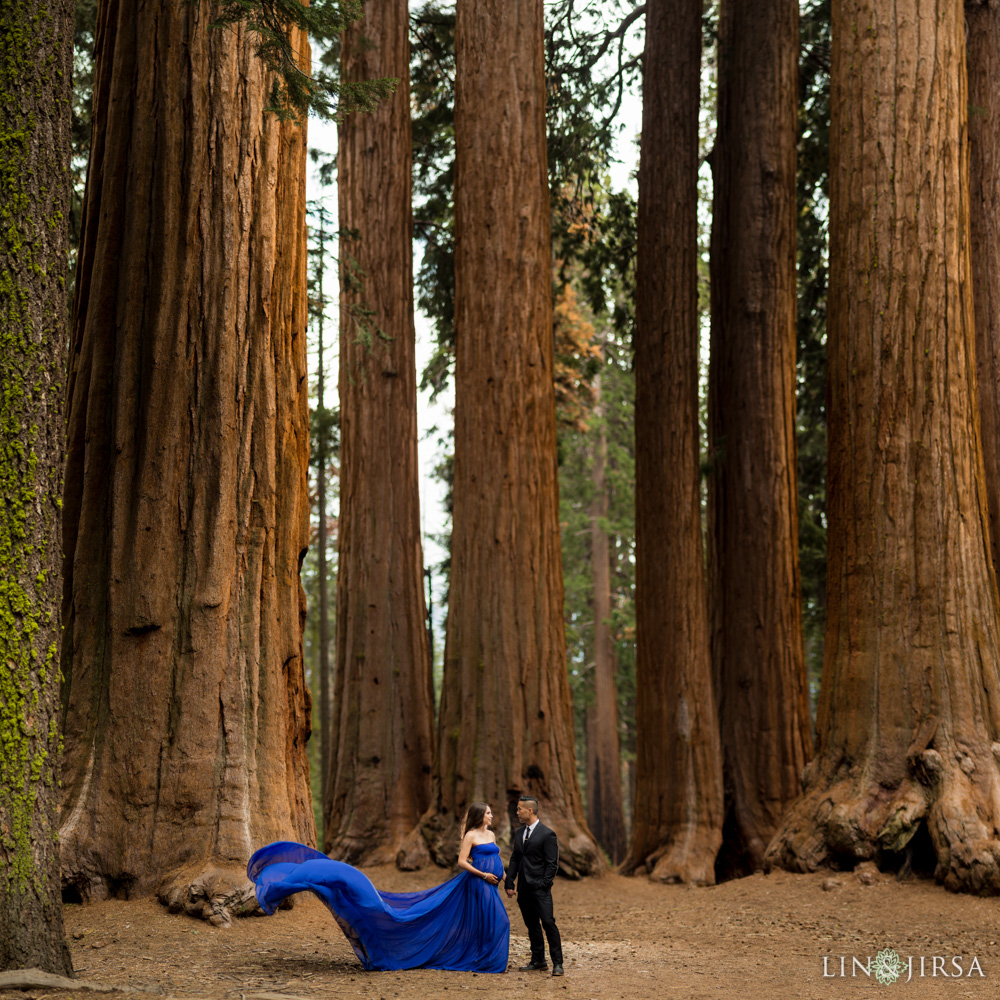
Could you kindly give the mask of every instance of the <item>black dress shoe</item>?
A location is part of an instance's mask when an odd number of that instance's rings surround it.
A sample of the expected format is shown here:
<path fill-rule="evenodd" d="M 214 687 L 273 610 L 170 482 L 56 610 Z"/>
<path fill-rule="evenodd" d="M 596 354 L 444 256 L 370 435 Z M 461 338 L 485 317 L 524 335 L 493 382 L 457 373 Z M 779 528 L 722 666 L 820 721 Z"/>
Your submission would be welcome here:
<path fill-rule="evenodd" d="M 560 964 L 554 964 L 552 971 L 552 976 L 564 976 L 563 966 Z"/>
<path fill-rule="evenodd" d="M 529 964 L 519 967 L 519 971 L 542 971 L 548 969 L 547 963 L 543 962 L 536 962 L 532 961 Z"/>

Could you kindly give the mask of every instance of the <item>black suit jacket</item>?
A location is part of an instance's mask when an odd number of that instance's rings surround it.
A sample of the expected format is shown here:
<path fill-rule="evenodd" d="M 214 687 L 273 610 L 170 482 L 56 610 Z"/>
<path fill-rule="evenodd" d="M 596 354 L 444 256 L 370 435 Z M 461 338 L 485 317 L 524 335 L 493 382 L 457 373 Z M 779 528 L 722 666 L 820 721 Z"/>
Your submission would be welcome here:
<path fill-rule="evenodd" d="M 516 831 L 512 839 L 513 848 L 504 884 L 507 889 L 513 889 L 517 877 L 519 890 L 547 890 L 551 887 L 558 869 L 558 846 L 556 833 L 539 822 L 525 845 L 524 838 L 526 827 L 522 827 Z"/>

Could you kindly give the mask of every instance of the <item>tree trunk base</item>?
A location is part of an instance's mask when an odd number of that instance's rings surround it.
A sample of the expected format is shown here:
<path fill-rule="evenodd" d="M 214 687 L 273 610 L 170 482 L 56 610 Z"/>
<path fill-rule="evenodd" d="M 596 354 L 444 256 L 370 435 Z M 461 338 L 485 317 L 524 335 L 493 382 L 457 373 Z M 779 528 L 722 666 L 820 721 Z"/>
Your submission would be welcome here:
<path fill-rule="evenodd" d="M 784 818 L 766 853 L 765 867 L 809 873 L 823 868 L 852 869 L 859 861 L 874 860 L 882 870 L 911 860 L 913 838 L 925 826 L 935 859 L 934 878 L 950 890 L 986 895 L 1000 895 L 1000 743 L 994 743 L 990 749 L 971 754 L 967 745 L 944 755 L 930 748 L 910 758 L 911 775 L 887 789 L 869 769 L 834 782 L 819 781 L 808 766 L 803 778 L 808 790 Z"/>
<path fill-rule="evenodd" d="M 679 836 L 647 857 L 644 861 L 628 861 L 619 869 L 624 874 L 639 874 L 643 871 L 647 873 L 650 881 L 666 884 L 685 884 L 699 886 L 715 885 L 715 858 L 718 853 L 721 839 L 719 832 L 706 829 L 695 829 L 686 834 L 682 832 Z"/>
<path fill-rule="evenodd" d="M 227 867 L 193 865 L 179 870 L 163 881 L 157 891 L 157 897 L 173 914 L 182 912 L 220 927 L 229 927 L 234 917 L 258 915 L 262 913 L 256 898 L 254 885 L 247 879 L 245 870 Z"/>
<path fill-rule="evenodd" d="M 402 871 L 418 871 L 433 862 L 428 847 L 419 825 L 406 837 L 396 856 L 395 861 L 397 868 Z"/>
<path fill-rule="evenodd" d="M 432 810 L 425 814 L 411 836 L 411 838 L 419 837 L 423 839 L 429 860 L 441 867 L 452 867 L 457 859 L 460 846 L 460 824 L 449 814 Z M 413 857 L 419 857 L 419 851 L 414 851 Z"/>

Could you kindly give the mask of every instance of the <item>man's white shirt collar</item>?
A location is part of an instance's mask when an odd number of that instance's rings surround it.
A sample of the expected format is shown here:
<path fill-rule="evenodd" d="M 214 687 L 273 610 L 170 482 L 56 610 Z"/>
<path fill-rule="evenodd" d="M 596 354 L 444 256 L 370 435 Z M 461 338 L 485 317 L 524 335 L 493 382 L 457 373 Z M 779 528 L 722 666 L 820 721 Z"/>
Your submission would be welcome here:
<path fill-rule="evenodd" d="M 537 817 L 533 823 L 526 827 L 525 835 L 525 839 L 532 835 L 536 826 L 540 823 Z"/>

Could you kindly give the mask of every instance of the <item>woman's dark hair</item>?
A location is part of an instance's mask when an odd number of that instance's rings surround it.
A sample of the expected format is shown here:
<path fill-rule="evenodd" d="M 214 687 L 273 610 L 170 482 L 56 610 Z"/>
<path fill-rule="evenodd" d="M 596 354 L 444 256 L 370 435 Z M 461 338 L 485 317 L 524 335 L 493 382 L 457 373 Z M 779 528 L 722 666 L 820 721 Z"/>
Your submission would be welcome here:
<path fill-rule="evenodd" d="M 463 824 L 462 833 L 463 837 L 470 830 L 479 828 L 483 823 L 488 805 L 486 802 L 477 801 L 470 804 Z"/>

